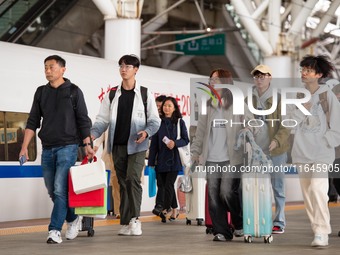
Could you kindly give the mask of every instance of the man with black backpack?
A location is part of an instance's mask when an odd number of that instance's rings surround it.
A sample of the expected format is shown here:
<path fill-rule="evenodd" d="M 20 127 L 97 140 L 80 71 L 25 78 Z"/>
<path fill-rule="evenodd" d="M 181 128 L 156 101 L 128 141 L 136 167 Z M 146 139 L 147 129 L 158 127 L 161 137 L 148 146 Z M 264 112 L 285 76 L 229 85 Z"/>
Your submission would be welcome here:
<path fill-rule="evenodd" d="M 35 130 L 41 127 L 39 132 L 39 136 L 41 140 L 43 149 L 41 159 L 42 171 L 46 188 L 54 204 L 48 229 L 49 231 L 47 243 L 62 243 L 61 232 L 65 219 L 67 223 L 67 229 L 65 237 L 70 240 L 77 237 L 82 217 L 75 215 L 74 208 L 68 208 L 68 175 L 70 167 L 74 165 L 77 159 L 78 147 L 81 142 L 85 147 L 85 151 L 89 158 L 94 157 L 94 152 L 91 146 L 90 133 L 91 121 L 88 115 L 87 109 L 82 91 L 63 76 L 66 69 L 66 61 L 58 55 L 53 55 L 48 57 L 44 60 L 45 70 L 45 75 L 48 83 L 37 88 L 25 131 L 24 140 L 19 155 L 21 163 L 25 163 L 29 158 L 27 149 L 30 141 L 35 135 Z"/>
<path fill-rule="evenodd" d="M 148 138 L 158 131 L 160 124 L 160 120 L 156 104 L 154 99 L 150 92 L 144 87 L 139 85 L 135 78 L 140 66 L 140 60 L 134 55 L 123 55 L 119 61 L 119 67 L 122 83 L 118 86 L 113 88 L 104 98 L 101 104 L 99 112 L 90 132 L 93 139 L 100 137 L 105 130 L 109 127 L 109 135 L 107 144 L 108 152 L 112 154 L 115 169 L 120 187 L 120 194 L 121 198 L 120 209 L 120 223 L 122 227 L 118 234 L 121 235 L 142 235 L 141 223 L 139 220 L 142 198 L 141 176 L 145 163 L 145 155 L 148 148 Z"/>

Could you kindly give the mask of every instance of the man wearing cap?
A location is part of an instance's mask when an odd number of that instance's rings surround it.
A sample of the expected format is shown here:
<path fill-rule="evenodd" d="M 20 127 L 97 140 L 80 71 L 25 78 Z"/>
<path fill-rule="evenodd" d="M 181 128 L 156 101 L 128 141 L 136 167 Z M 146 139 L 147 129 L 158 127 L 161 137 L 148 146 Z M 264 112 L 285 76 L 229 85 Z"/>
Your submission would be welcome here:
<path fill-rule="evenodd" d="M 256 118 L 262 120 L 263 125 L 259 131 L 255 136 L 255 141 L 261 148 L 266 155 L 269 155 L 272 160 L 274 168 L 281 165 L 285 165 L 287 161 L 287 152 L 289 149 L 289 142 L 290 130 L 286 128 L 282 125 L 281 106 L 281 97 L 279 93 L 276 110 L 272 113 L 268 115 L 255 115 Z M 273 99 L 273 93 L 271 85 L 272 76 L 272 72 L 270 67 L 262 64 L 257 66 L 251 71 L 251 75 L 253 75 L 255 85 L 253 88 L 253 98 L 252 102 L 255 109 L 262 110 L 270 109 L 272 107 Z M 286 224 L 284 211 L 285 203 L 285 192 L 284 171 L 274 171 L 271 174 L 271 180 L 275 203 L 275 216 L 273 222 L 272 234 L 280 234 L 284 233 L 284 229 Z M 267 121 L 273 119 L 277 121 Z"/>

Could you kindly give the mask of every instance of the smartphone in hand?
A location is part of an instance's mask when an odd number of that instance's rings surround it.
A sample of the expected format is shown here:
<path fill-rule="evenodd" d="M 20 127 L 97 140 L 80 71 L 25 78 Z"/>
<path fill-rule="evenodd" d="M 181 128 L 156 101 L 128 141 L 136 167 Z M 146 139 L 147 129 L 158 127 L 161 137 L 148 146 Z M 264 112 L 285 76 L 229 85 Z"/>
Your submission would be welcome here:
<path fill-rule="evenodd" d="M 142 136 L 142 133 L 138 134 L 136 134 L 135 141 L 139 140 Z"/>
<path fill-rule="evenodd" d="M 22 155 L 21 157 L 20 155 L 19 162 L 21 166 L 27 161 L 27 159 L 25 155 Z"/>
<path fill-rule="evenodd" d="M 162 140 L 165 144 L 168 144 L 170 141 L 170 139 L 166 136 L 164 136 Z"/>

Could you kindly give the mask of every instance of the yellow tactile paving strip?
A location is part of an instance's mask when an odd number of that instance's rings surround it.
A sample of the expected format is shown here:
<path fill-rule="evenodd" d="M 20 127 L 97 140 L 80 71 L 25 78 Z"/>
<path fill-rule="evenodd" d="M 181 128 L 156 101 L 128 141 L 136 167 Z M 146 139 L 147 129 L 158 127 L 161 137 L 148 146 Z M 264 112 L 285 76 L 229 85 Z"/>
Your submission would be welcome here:
<path fill-rule="evenodd" d="M 46 224 L 44 225 L 38 225 L 32 226 L 18 227 L 4 228 L 0 229 L 0 236 L 11 235 L 20 234 L 31 233 L 42 232 L 46 232 L 47 230 L 47 226 Z M 94 228 L 100 226 L 118 225 L 120 220 L 116 219 L 96 219 L 94 222 Z M 304 209 L 304 205 L 302 204 L 297 204 L 295 205 L 286 205 L 285 210 L 287 211 L 296 210 L 300 210 Z M 142 222 L 146 222 L 159 221 L 160 219 L 159 217 L 153 216 L 143 216 L 139 218 Z M 340 207 L 340 203 L 331 203 L 330 202 L 329 207 Z M 184 219 L 186 218 L 184 213 L 183 213 L 179 215 L 179 219 Z M 64 225 L 64 228 L 66 228 L 66 225 Z"/>
<path fill-rule="evenodd" d="M 40 232 L 46 232 L 48 228 L 48 225 L 44 224 L 45 225 L 38 225 L 21 227 L 1 228 L 0 229 L 0 236 L 9 235 Z M 100 226 L 118 225 L 120 220 L 116 219 L 95 219 L 94 224 L 94 228 Z M 149 222 L 159 220 L 159 218 L 155 216 L 143 216 L 139 219 L 143 222 Z M 66 229 L 66 223 L 63 227 L 63 229 Z M 183 216 L 185 219 L 184 215 Z"/>
<path fill-rule="evenodd" d="M 305 208 L 303 204 L 297 204 L 295 205 L 286 205 L 285 208 L 286 211 L 295 210 L 300 210 L 305 209 Z M 340 207 L 340 203 L 329 203 L 329 207 Z"/>

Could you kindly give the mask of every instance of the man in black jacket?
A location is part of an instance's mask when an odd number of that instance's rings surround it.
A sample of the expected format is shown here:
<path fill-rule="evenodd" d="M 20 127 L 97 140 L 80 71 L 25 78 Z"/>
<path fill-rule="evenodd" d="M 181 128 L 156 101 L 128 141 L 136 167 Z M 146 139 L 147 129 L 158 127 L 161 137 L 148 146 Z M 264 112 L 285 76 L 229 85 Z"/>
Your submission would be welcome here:
<path fill-rule="evenodd" d="M 43 149 L 41 159 L 41 163 L 44 180 L 49 195 L 54 203 L 50 223 L 48 227 L 49 232 L 47 240 L 47 243 L 62 243 L 61 233 L 62 227 L 65 220 L 67 221 L 67 230 L 65 235 L 67 239 L 74 239 L 78 235 L 81 218 L 74 214 L 74 208 L 68 208 L 68 174 L 70 167 L 76 163 L 78 148 L 81 139 L 85 147 L 85 151 L 89 158 L 93 158 L 94 152 L 91 146 L 90 134 L 91 122 L 87 110 L 82 91 L 68 79 L 63 78 L 66 63 L 64 59 L 56 55 L 48 56 L 44 61 L 46 78 L 49 82 L 45 85 L 41 86 L 36 90 L 33 103 L 27 123 L 23 142 L 19 157 L 29 159 L 28 154 L 28 146 L 30 141 L 35 135 L 36 129 L 40 128 L 41 117 L 42 119 L 42 125 L 38 135 L 41 140 Z"/>

